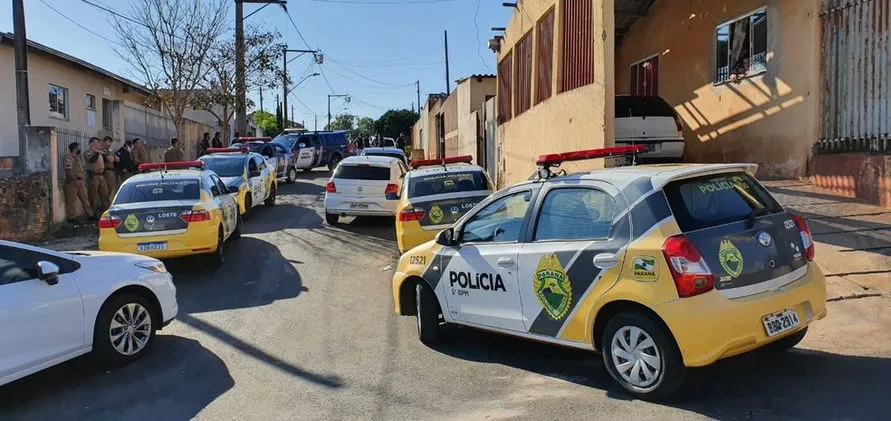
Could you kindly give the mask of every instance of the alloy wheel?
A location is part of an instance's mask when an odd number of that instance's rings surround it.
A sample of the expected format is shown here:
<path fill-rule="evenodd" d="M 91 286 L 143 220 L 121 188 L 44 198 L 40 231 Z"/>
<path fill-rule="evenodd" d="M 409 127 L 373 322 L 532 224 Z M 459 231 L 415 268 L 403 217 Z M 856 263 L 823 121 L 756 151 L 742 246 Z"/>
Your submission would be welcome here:
<path fill-rule="evenodd" d="M 141 352 L 146 346 L 151 339 L 152 329 L 152 323 L 149 311 L 139 303 L 130 303 L 123 306 L 117 310 L 112 318 L 109 329 L 109 337 L 112 345 L 116 351 L 122 355 L 130 356 Z"/>

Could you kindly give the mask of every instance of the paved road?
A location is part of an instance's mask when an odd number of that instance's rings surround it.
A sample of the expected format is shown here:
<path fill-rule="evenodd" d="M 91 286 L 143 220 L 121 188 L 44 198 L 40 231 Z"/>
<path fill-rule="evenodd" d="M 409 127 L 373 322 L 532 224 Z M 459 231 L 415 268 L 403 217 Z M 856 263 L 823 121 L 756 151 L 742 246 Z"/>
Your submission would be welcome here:
<path fill-rule="evenodd" d="M 96 369 L 85 357 L 0 388 L 0 419 L 66 419 L 176 420 L 194 418 L 213 420 L 376 419 L 494 419 L 517 418 L 548 419 L 771 419 L 810 418 L 887 419 L 888 400 L 879 396 L 891 374 L 890 347 L 891 335 L 863 322 L 880 314 L 891 323 L 891 310 L 887 298 L 831 303 L 830 311 L 842 318 L 816 327 L 804 344 L 809 349 L 770 359 L 756 355 L 729 360 L 707 369 L 693 371 L 686 387 L 673 401 L 655 404 L 631 400 L 611 385 L 597 355 L 457 328 L 450 330 L 448 343 L 431 350 L 416 340 L 414 319 L 394 316 L 389 282 L 396 256 L 392 220 L 358 219 L 335 229 L 324 224 L 321 212 L 326 172 L 306 174 L 296 185 L 282 185 L 278 206 L 261 210 L 247 223 L 245 237 L 228 248 L 225 267 L 210 273 L 188 261 L 169 263 L 179 289 L 180 315 L 159 337 L 150 356 L 112 373 Z M 856 338 L 871 338 L 872 348 L 858 346 Z"/>

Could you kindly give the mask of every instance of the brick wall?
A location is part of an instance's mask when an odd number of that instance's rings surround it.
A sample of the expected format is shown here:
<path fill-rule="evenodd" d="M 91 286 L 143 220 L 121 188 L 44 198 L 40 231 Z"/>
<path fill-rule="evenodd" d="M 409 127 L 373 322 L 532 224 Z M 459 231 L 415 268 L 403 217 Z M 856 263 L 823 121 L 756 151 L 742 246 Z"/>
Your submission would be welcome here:
<path fill-rule="evenodd" d="M 826 188 L 842 196 L 854 198 L 876 205 L 891 208 L 891 155 L 877 154 L 872 154 L 865 152 L 853 152 L 833 154 L 817 154 L 813 156 L 809 180 L 815 185 Z"/>
<path fill-rule="evenodd" d="M 50 173 L 43 173 L 28 176 L 0 178 L 0 239 L 24 242 L 34 241 L 43 235 L 47 230 L 52 220 L 50 210 Z"/>

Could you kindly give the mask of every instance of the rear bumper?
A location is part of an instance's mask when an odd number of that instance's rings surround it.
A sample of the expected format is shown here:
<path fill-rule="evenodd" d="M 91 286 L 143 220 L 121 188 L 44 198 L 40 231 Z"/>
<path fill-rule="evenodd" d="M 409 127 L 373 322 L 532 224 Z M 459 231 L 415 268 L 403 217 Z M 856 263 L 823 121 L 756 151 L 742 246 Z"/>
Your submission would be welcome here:
<path fill-rule="evenodd" d="M 826 314 L 826 281 L 817 264 L 809 263 L 808 273 L 796 281 L 782 287 L 778 290 L 730 300 L 716 290 L 694 297 L 676 300 L 654 307 L 656 312 L 668 326 L 677 342 L 686 366 L 692 367 L 709 365 L 718 360 L 750 351 L 802 330 L 815 320 L 822 319 Z M 761 318 L 785 309 L 794 309 L 801 322 L 799 328 L 768 338 Z"/>
<path fill-rule="evenodd" d="M 216 227 L 207 221 L 199 223 L 192 223 L 185 233 L 150 236 L 122 237 L 117 234 L 114 229 L 100 229 L 98 245 L 100 251 L 122 252 L 143 255 L 159 259 L 163 259 L 211 253 L 216 251 L 217 235 Z M 167 242 L 167 249 L 162 251 L 153 251 L 141 252 L 137 250 L 138 243 L 159 242 Z"/>
<path fill-rule="evenodd" d="M 326 213 L 353 216 L 395 216 L 398 203 L 398 200 L 376 200 L 374 201 L 366 199 L 349 197 L 339 197 L 330 195 L 326 195 L 324 207 Z M 354 202 L 368 203 L 368 208 L 364 209 L 351 207 Z"/>
<path fill-rule="evenodd" d="M 397 228 L 397 242 L 400 252 L 403 253 L 417 246 L 433 239 L 440 230 L 423 230 L 418 222 L 414 221 L 409 222 L 396 222 Z"/>

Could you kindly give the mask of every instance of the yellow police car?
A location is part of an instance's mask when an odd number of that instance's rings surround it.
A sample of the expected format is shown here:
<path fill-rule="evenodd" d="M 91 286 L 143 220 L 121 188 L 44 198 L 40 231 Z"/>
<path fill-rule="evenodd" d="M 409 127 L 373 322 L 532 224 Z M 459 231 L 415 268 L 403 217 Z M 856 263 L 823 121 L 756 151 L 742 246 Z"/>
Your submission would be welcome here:
<path fill-rule="evenodd" d="M 251 152 L 248 147 L 240 148 L 209 148 L 206 155 L 199 158 L 206 168 L 214 172 L 222 179 L 228 190 L 236 192 L 236 198 L 240 214 L 247 218 L 252 208 L 261 204 L 269 206 L 275 205 L 277 193 L 277 183 L 275 166 L 260 154 Z"/>
<path fill-rule="evenodd" d="M 599 351 L 611 377 L 633 395 L 654 400 L 676 391 L 684 380 L 687 367 L 697 367 L 762 347 L 783 351 L 799 343 L 811 323 L 826 316 L 826 281 L 814 258 L 812 234 L 803 218 L 785 211 L 754 177 L 756 164 L 730 164 L 621 167 L 567 175 L 554 175 L 551 170 L 562 162 L 647 150 L 635 146 L 540 156 L 538 178 L 496 192 L 431 241 L 406 252 L 400 260 L 392 283 L 396 314 L 417 316 L 419 339 L 427 344 L 436 340 L 441 321 L 572 347 Z"/>
<path fill-rule="evenodd" d="M 154 164 L 140 164 L 139 169 L 147 172 L 135 175 L 123 182 L 116 195 L 110 208 L 99 219 L 99 250 L 106 251 L 134 253 L 162 259 L 193 255 L 208 255 L 212 263 L 218 265 L 223 263 L 223 247 L 226 240 L 239 238 L 241 234 L 241 220 L 234 197 L 227 189 L 222 180 L 214 172 L 204 169 L 200 160 Z"/>
<path fill-rule="evenodd" d="M 403 182 L 403 193 L 397 206 L 396 230 L 397 242 L 400 253 L 430 240 L 441 230 L 451 225 L 483 199 L 492 193 L 493 186 L 482 167 L 471 165 L 472 156 L 459 156 L 442 159 L 426 160 L 416 160 L 411 162 L 412 170 L 407 173 Z"/>

